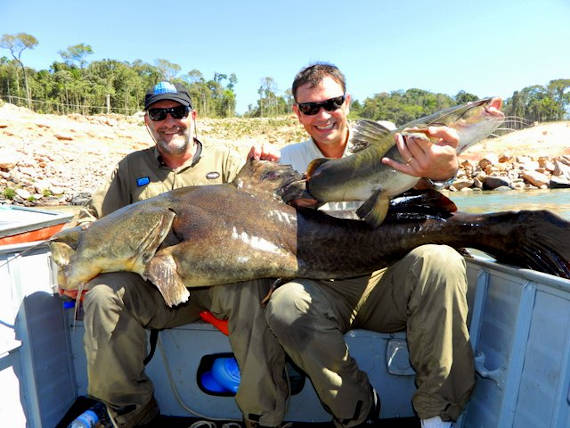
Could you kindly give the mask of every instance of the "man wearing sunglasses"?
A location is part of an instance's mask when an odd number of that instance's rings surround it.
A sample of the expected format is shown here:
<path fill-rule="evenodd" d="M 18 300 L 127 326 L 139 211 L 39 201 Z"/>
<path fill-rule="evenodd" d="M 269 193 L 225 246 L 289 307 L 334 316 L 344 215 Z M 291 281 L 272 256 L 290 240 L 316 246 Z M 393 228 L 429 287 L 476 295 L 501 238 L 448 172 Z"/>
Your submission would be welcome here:
<path fill-rule="evenodd" d="M 275 426 L 284 418 L 287 387 L 283 374 L 284 364 L 284 352 L 266 324 L 260 302 L 269 290 L 270 281 L 265 280 L 193 290 L 189 302 L 169 309 L 156 288 L 136 274 L 124 272 L 100 274 L 89 283 L 84 303 L 85 346 L 88 374 L 88 394 L 106 403 L 108 411 L 116 426 L 130 427 L 148 424 L 158 418 L 159 408 L 153 397 L 153 385 L 144 372 L 144 362 L 146 355 L 146 328 L 157 330 L 177 326 L 198 320 L 200 311 L 208 310 L 218 317 L 229 320 L 230 342 L 241 371 L 241 383 L 235 399 L 248 423 Z M 126 205 L 184 186 L 226 183 L 235 177 L 244 161 L 230 152 L 212 147 L 204 148 L 195 135 L 196 112 L 192 107 L 190 96 L 184 86 L 161 81 L 148 91 L 145 97 L 145 122 L 155 146 L 132 153 L 119 162 L 106 184 L 94 194 L 87 210 L 80 215 L 80 221 L 89 218 L 100 218 Z"/>
<path fill-rule="evenodd" d="M 332 413 L 335 425 L 341 427 L 364 426 L 375 421 L 380 416 L 380 397 L 349 353 L 343 337 L 348 330 L 358 328 L 382 332 L 406 331 L 411 362 L 416 371 L 417 391 L 413 398 L 414 408 L 421 419 L 422 427 L 449 427 L 458 417 L 467 401 L 474 386 L 473 358 L 467 329 L 466 274 L 463 258 L 448 246 L 426 245 L 414 250 L 393 265 L 364 277 L 333 281 L 295 280 L 280 286 L 273 294 L 266 308 L 267 322 L 295 363 L 307 373 L 326 409 Z M 347 118 L 350 101 L 343 75 L 337 67 L 329 64 L 315 64 L 304 69 L 296 76 L 292 86 L 295 115 L 311 137 L 306 141 L 284 147 L 279 153 L 267 146 L 253 146 L 249 156 L 265 159 L 279 159 L 282 164 L 291 164 L 297 171 L 304 172 L 313 159 L 322 157 L 337 158 L 345 156 L 350 142 L 350 130 Z M 426 144 L 424 140 L 405 139 L 396 134 L 396 144 L 406 164 L 401 164 L 390 159 L 377 159 L 409 175 L 441 180 L 454 176 L 458 166 L 455 150 L 458 140 L 452 129 L 442 127 L 431 129 L 431 137 L 441 138 L 441 144 Z M 351 208 L 350 203 L 326 203 L 325 209 L 334 210 Z M 390 394 L 380 385 L 376 385 L 381 393 Z"/>

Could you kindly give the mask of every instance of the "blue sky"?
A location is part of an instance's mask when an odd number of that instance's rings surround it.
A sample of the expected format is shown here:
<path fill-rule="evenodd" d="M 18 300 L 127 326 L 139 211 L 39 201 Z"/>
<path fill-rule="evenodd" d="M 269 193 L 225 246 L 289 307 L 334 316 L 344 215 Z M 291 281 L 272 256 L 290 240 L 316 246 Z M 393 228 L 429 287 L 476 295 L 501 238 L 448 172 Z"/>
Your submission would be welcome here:
<path fill-rule="evenodd" d="M 26 65 L 36 69 L 48 69 L 52 62 L 61 59 L 57 52 L 83 42 L 93 47 L 94 53 L 86 58 L 90 61 L 107 58 L 130 62 L 138 59 L 153 64 L 160 57 L 181 66 L 181 75 L 197 68 L 208 79 L 216 72 L 237 75 L 237 112 L 242 113 L 256 101 L 261 79 L 267 76 L 274 78 L 280 94 L 289 87 L 298 70 L 316 60 L 337 64 L 347 77 L 348 90 L 354 98 L 362 100 L 379 92 L 417 88 L 454 95 L 461 89 L 482 97 L 492 95 L 510 97 L 513 91 L 535 84 L 546 85 L 551 79 L 570 78 L 570 0 L 482 0 L 470 2 L 444 0 L 310 1 L 239 1 L 219 0 L 214 2 L 141 0 L 135 2 L 99 0 L 95 1 L 73 0 L 0 0 L 0 34 L 28 33 L 38 38 L 39 46 L 23 53 L 22 59 Z M 2 49 L 0 55 L 9 56 L 9 51 Z"/>

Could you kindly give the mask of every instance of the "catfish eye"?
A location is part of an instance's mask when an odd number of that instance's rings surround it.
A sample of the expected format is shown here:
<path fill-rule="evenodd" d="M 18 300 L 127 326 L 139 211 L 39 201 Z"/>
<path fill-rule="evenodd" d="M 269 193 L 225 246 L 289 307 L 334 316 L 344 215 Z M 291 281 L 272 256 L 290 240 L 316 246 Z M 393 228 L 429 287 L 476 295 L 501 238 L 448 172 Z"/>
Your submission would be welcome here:
<path fill-rule="evenodd" d="M 278 176 L 278 174 L 274 171 L 270 171 L 272 172 L 269 172 L 264 175 L 264 179 L 275 180 Z"/>

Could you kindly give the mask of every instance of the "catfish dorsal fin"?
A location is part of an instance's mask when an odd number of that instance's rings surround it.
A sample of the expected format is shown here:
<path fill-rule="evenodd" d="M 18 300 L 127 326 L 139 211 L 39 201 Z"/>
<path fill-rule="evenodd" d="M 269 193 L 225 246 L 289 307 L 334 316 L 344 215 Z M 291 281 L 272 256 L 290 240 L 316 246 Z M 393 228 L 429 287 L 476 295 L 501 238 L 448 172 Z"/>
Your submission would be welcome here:
<path fill-rule="evenodd" d="M 356 153 L 365 149 L 371 145 L 385 144 L 386 146 L 383 152 L 386 152 L 394 143 L 393 138 L 387 138 L 392 132 L 391 130 L 380 124 L 374 121 L 365 119 L 355 122 L 351 131 L 350 146 L 350 150 L 352 153 Z"/>

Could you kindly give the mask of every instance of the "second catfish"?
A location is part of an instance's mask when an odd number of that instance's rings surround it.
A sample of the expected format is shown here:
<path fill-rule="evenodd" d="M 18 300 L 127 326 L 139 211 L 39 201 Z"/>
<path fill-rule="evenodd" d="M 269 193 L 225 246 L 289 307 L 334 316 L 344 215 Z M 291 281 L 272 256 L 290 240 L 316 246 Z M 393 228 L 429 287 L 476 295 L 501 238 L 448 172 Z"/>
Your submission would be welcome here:
<path fill-rule="evenodd" d="M 403 163 L 394 140 L 394 134 L 398 132 L 404 135 L 412 133 L 425 135 L 429 126 L 445 126 L 455 129 L 459 135 L 458 154 L 488 136 L 503 123 L 504 115 L 500 110 L 502 103 L 501 98 L 488 98 L 446 109 L 408 123 L 402 127 L 392 131 L 375 122 L 368 120 L 360 120 L 353 126 L 349 148 L 351 155 L 338 159 L 316 159 L 308 166 L 306 188 L 312 197 L 322 203 L 337 201 L 365 201 L 357 211 L 357 215 L 376 228 L 383 222 L 387 212 L 390 199 L 415 186 L 419 178 L 402 173 L 382 163 L 382 157 L 388 157 Z"/>

